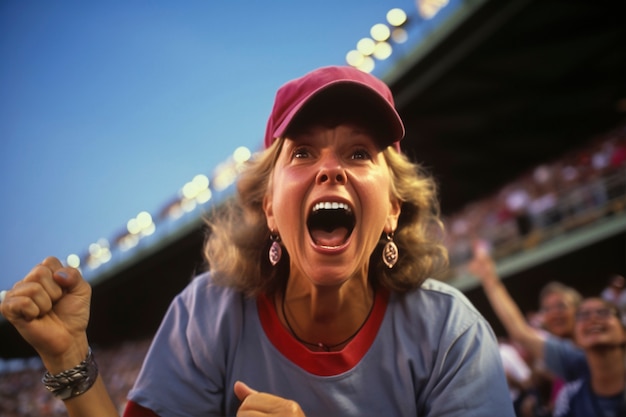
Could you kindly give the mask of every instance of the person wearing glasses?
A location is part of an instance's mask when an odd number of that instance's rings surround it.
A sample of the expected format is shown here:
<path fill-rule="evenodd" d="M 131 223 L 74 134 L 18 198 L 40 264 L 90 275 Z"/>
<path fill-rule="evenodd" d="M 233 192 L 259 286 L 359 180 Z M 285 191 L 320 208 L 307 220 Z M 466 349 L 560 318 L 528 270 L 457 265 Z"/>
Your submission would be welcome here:
<path fill-rule="evenodd" d="M 574 351 L 561 344 L 554 344 L 546 352 L 550 357 L 548 361 L 555 367 L 557 372 L 571 379 L 560 391 L 555 404 L 553 417 L 617 417 L 626 416 L 626 398 L 625 394 L 626 376 L 625 358 L 626 346 L 626 328 L 621 320 L 619 309 L 613 304 L 601 298 L 595 297 L 583 300 L 576 313 L 575 342 L 585 354 L 581 361 L 580 351 Z"/>
<path fill-rule="evenodd" d="M 529 354 L 533 372 L 532 385 L 516 403 L 517 415 L 539 417 L 551 415 L 554 404 L 559 393 L 566 381 L 559 373 L 554 372 L 546 361 L 546 345 L 559 344 L 563 343 L 570 348 L 584 361 L 584 354 L 573 344 L 576 312 L 582 298 L 579 292 L 573 288 L 556 281 L 550 282 L 543 287 L 539 295 L 540 311 L 542 319 L 542 326 L 539 330 L 529 322 L 499 278 L 494 261 L 481 242 L 476 242 L 474 246 L 474 255 L 468 266 L 469 271 L 479 280 L 488 299 L 496 315 L 506 330 L 508 337 Z"/>

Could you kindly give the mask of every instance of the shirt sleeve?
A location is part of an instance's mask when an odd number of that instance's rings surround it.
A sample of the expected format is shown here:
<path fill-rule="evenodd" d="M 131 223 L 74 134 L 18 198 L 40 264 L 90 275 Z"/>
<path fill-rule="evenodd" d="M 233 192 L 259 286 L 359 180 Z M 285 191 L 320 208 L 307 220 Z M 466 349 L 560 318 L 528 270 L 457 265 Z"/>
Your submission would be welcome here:
<path fill-rule="evenodd" d="M 205 279 L 196 278 L 185 291 L 175 298 L 169 308 L 153 341 L 133 389 L 129 393 L 130 400 L 162 417 L 218 416 L 224 414 L 224 380 L 226 355 L 233 338 L 231 329 L 235 327 L 229 322 L 228 311 L 237 310 L 232 303 L 232 297 L 226 296 L 214 287 L 211 288 Z"/>
<path fill-rule="evenodd" d="M 558 338 L 549 334 L 545 340 L 544 349 L 544 361 L 547 369 L 563 379 L 567 381 L 572 381 L 588 375 L 588 368 L 584 352 L 570 341 Z"/>
<path fill-rule="evenodd" d="M 515 416 L 495 337 L 490 326 L 480 315 L 479 318 L 452 340 L 441 344 L 441 360 L 434 372 L 433 377 L 437 378 L 435 387 L 429 395 L 427 416 L 448 417 L 456 416 L 471 417 L 497 416 L 502 417 L 511 417 Z"/>

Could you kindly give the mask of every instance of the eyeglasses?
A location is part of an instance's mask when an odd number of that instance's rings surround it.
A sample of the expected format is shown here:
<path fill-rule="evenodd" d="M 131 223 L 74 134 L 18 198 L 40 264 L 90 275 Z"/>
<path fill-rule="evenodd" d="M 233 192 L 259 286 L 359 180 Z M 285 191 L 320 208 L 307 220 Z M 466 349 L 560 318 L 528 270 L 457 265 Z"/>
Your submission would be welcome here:
<path fill-rule="evenodd" d="M 602 307 L 604 308 L 593 309 L 579 310 L 576 314 L 576 321 L 580 322 L 590 320 L 592 317 L 594 315 L 599 318 L 604 320 L 610 318 L 608 317 L 614 316 L 619 317 L 618 313 L 616 309 L 607 307 Z"/>

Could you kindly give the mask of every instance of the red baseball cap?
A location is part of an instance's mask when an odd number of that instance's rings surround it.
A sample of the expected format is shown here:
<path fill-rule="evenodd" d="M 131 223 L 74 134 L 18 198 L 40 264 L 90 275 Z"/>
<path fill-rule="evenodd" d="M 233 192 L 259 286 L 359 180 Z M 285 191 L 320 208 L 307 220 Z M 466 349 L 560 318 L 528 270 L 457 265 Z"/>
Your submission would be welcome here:
<path fill-rule="evenodd" d="M 361 106 L 366 105 L 372 108 L 380 118 L 379 122 L 383 127 L 385 133 L 381 143 L 384 147 L 392 145 L 400 152 L 399 141 L 404 137 L 405 131 L 403 123 L 395 108 L 393 97 L 389 88 L 384 82 L 370 74 L 348 66 L 329 66 L 317 69 L 308 73 L 301 77 L 288 82 L 278 89 L 271 114 L 268 120 L 264 142 L 266 148 L 270 146 L 277 138 L 283 136 L 296 116 L 300 114 L 304 107 L 314 99 L 323 100 L 326 96 L 330 101 L 337 97 L 336 93 L 341 95 L 342 102 L 348 100 Z"/>

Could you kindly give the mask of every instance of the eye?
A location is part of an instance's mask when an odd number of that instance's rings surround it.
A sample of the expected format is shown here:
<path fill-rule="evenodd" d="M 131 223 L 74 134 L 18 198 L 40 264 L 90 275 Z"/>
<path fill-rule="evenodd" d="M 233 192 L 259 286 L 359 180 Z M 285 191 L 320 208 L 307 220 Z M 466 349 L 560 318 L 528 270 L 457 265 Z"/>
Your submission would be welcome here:
<path fill-rule="evenodd" d="M 351 158 L 357 160 L 369 160 L 372 158 L 370 153 L 365 149 L 360 148 L 354 151 Z"/>
<path fill-rule="evenodd" d="M 297 159 L 301 159 L 309 157 L 311 153 L 310 152 L 308 148 L 303 146 L 301 146 L 295 148 L 292 153 L 292 158 Z"/>

